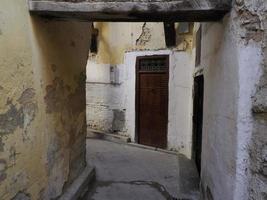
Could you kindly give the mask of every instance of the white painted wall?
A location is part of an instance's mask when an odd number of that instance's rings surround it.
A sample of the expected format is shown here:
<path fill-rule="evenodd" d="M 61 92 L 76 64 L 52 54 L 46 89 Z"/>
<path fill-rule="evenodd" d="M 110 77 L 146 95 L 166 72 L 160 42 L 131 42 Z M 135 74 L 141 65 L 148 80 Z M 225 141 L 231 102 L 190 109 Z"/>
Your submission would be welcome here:
<path fill-rule="evenodd" d="M 87 108 L 88 117 L 87 121 L 91 123 L 94 121 L 107 132 L 111 128 L 113 114 L 111 110 L 116 109 L 125 110 L 125 130 L 119 134 L 130 136 L 132 141 L 135 141 L 135 82 L 136 78 L 135 65 L 137 56 L 152 55 L 170 55 L 169 82 L 169 112 L 168 135 L 168 149 L 179 151 L 189 157 L 191 156 L 192 130 L 192 87 L 193 81 L 194 59 L 193 53 L 182 51 L 160 50 L 158 51 L 140 51 L 126 52 L 124 56 L 124 63 L 118 66 L 120 84 L 115 85 L 109 84 L 109 67 L 107 66 L 98 67 L 98 70 L 95 70 L 96 66 L 89 63 L 87 67 L 87 73 L 90 74 L 94 73 L 94 77 L 88 76 L 87 79 Z M 97 84 L 94 82 L 101 82 L 101 84 Z"/>
<path fill-rule="evenodd" d="M 238 94 L 239 90 L 238 77 L 238 64 L 236 47 L 230 37 L 223 38 L 223 35 L 229 35 L 227 30 L 221 23 L 203 24 L 202 57 L 201 65 L 204 67 L 204 105 L 203 128 L 202 157 L 202 179 L 205 190 L 207 185 L 210 189 L 215 199 L 228 200 L 232 199 L 233 195 L 234 184 L 236 164 L 237 126 Z"/>
<path fill-rule="evenodd" d="M 242 32 L 236 21 L 233 20 L 234 16 L 226 16 L 223 22 L 215 23 L 207 23 L 203 24 L 202 54 L 201 65 L 204 69 L 204 80 L 205 84 L 204 91 L 204 108 L 203 131 L 202 156 L 202 174 L 201 174 L 203 193 L 207 195 L 207 187 L 209 187 L 214 200 L 237 200 L 250 199 L 248 195 L 249 167 L 249 151 L 248 147 L 251 140 L 253 123 L 253 119 L 251 110 L 252 106 L 252 97 L 255 92 L 261 73 L 261 48 L 259 43 L 252 41 L 247 42 L 242 40 L 239 34 Z"/>
<path fill-rule="evenodd" d="M 87 111 L 87 124 L 90 125 L 90 128 L 99 130 L 107 132 L 112 132 L 112 127 L 114 116 L 113 110 L 121 110 L 125 109 L 124 94 L 124 69 L 123 64 L 117 65 L 117 73 L 119 81 L 117 84 L 112 84 L 110 80 L 110 64 L 98 64 L 93 60 L 88 60 L 87 67 L 86 95 Z M 120 134 L 124 134 L 125 130 L 122 130 Z"/>
<path fill-rule="evenodd" d="M 169 80 L 169 107 L 168 140 L 168 149 L 176 150 L 184 154 L 189 157 L 191 156 L 192 128 L 191 130 L 192 108 L 192 95 L 193 71 L 192 54 L 184 52 L 176 52 L 168 50 L 163 50 L 161 51 L 130 52 L 125 54 L 125 65 L 126 73 L 125 78 L 126 87 L 125 85 L 126 99 L 125 98 L 126 106 L 126 121 L 127 133 L 134 142 L 135 138 L 135 79 L 136 81 L 135 72 L 135 62 L 137 56 L 152 55 L 170 55 Z"/>

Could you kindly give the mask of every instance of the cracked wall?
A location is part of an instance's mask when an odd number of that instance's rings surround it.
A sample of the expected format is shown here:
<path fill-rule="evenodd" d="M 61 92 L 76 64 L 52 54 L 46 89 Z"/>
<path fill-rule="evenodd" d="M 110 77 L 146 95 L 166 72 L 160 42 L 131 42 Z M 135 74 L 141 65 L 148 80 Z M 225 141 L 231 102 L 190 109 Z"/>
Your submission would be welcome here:
<path fill-rule="evenodd" d="M 87 68 L 87 123 L 90 128 L 106 132 L 115 133 L 128 136 L 135 142 L 135 62 L 136 56 L 163 54 L 170 55 L 170 91 L 169 114 L 168 149 L 172 149 L 185 154 L 190 158 L 191 138 L 191 126 L 192 80 L 194 61 L 194 52 L 193 35 L 194 33 L 193 24 L 184 24 L 181 26 L 177 22 L 175 26 L 176 32 L 176 46 L 170 49 L 166 48 L 163 23 L 95 23 L 94 26 L 99 30 L 98 41 L 98 54 L 90 53 Z"/>
<path fill-rule="evenodd" d="M 265 148 L 267 143 L 266 126 L 266 79 L 266 15 L 267 3 L 263 0 L 256 1 L 236 0 L 233 5 L 233 9 L 229 15 L 225 17 L 223 21 L 218 23 L 203 24 L 202 57 L 201 65 L 204 69 L 205 86 L 204 105 L 203 139 L 202 168 L 202 193 L 207 200 L 210 196 L 214 199 L 230 200 L 235 199 L 266 199 L 267 188 L 266 169 L 266 155 Z"/>
<path fill-rule="evenodd" d="M 0 199 L 40 199 L 45 200 L 57 198 L 79 174 L 85 166 L 85 140 L 86 130 L 85 97 L 85 70 L 89 48 L 90 34 L 90 23 L 80 22 L 53 21 L 29 16 L 26 0 L 1 0 L 0 5 L 0 69 L 1 73 L 0 88 Z"/>

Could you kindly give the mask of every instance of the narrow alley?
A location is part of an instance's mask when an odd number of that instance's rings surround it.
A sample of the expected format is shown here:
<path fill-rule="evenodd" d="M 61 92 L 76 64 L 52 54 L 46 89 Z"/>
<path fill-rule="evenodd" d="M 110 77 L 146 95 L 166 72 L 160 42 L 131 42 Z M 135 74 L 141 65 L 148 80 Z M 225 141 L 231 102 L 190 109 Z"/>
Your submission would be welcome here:
<path fill-rule="evenodd" d="M 0 0 L 0 200 L 267 200 L 267 17 L 267 0 Z"/>
<path fill-rule="evenodd" d="M 96 167 L 96 181 L 84 200 L 161 200 L 188 199 L 193 200 L 198 199 L 198 188 L 199 182 L 197 172 L 194 166 L 193 162 L 181 155 L 178 156 L 174 154 L 156 151 L 133 146 L 96 139 L 87 139 L 87 158 L 88 162 Z"/>

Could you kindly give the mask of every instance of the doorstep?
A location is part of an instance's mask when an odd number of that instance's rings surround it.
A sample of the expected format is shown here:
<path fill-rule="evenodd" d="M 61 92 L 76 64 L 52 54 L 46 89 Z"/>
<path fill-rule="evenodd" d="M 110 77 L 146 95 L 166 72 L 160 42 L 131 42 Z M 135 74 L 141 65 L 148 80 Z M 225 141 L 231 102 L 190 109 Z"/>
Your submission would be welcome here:
<path fill-rule="evenodd" d="M 179 152 L 173 151 L 172 151 L 155 147 L 139 144 L 132 142 L 131 141 L 130 137 L 120 135 L 116 134 L 107 133 L 102 131 L 91 129 L 87 129 L 87 138 L 90 139 L 101 139 L 106 140 L 112 142 L 126 144 L 130 146 L 131 146 L 144 149 L 156 151 L 170 154 L 177 155 L 178 153 Z"/>
<path fill-rule="evenodd" d="M 172 151 L 168 150 L 155 147 L 149 146 L 144 145 L 130 142 L 130 143 L 127 144 L 130 146 L 146 149 L 156 151 L 170 154 L 177 155 L 178 155 L 178 152 L 174 151 Z"/>
<path fill-rule="evenodd" d="M 92 129 L 87 129 L 87 138 L 92 139 L 102 139 L 113 142 L 120 143 L 127 143 L 131 142 L 131 141 L 130 137 L 120 135 L 116 134 L 107 133 L 105 132 Z"/>

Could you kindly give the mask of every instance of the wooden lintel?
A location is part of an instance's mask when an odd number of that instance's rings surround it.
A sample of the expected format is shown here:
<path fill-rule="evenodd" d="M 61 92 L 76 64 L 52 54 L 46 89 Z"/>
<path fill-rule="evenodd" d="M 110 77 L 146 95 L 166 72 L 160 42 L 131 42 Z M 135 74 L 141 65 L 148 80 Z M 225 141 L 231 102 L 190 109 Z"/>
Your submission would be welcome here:
<path fill-rule="evenodd" d="M 176 38 L 175 23 L 173 22 L 164 22 L 164 28 L 165 38 L 165 42 L 167 47 L 172 47 L 176 46 Z"/>
<path fill-rule="evenodd" d="M 66 2 L 62 1 L 59 2 L 55 0 L 46 1 L 42 0 L 29 0 L 29 11 L 33 14 L 49 17 L 65 19 L 75 19 L 85 21 L 105 21 L 138 22 L 142 21 L 153 22 L 171 21 L 176 22 L 182 21 L 187 22 L 216 21 L 221 19 L 230 9 L 230 4 L 213 4 L 212 6 L 209 4 L 197 4 L 196 0 L 192 0 L 189 4 L 187 0 L 163 1 L 152 1 L 148 2 L 124 1 L 93 1 L 91 2 L 85 1 L 73 3 L 66 0 Z M 197 0 L 199 1 L 210 1 L 208 0 Z"/>

